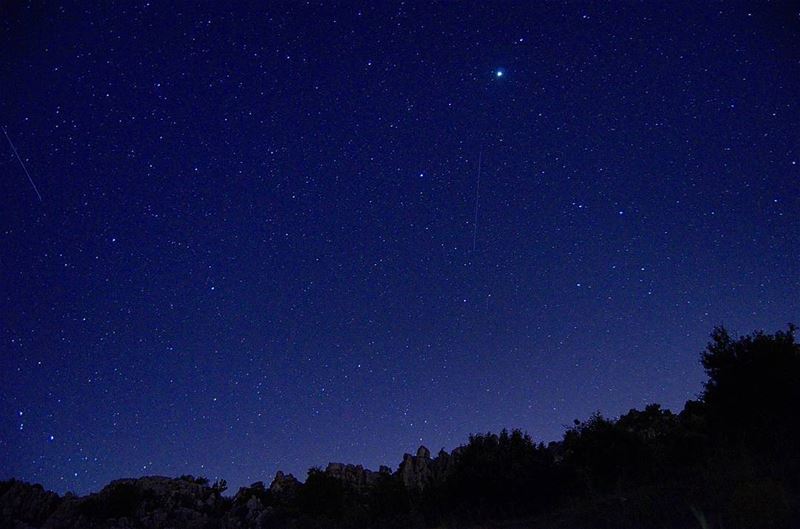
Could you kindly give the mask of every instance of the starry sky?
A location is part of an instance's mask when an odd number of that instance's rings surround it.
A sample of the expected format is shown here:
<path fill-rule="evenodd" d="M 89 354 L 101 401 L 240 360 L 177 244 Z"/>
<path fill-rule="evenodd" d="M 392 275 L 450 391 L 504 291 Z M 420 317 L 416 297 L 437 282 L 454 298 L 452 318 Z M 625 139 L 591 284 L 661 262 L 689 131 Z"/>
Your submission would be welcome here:
<path fill-rule="evenodd" d="M 0 124 L 5 128 L 0 159 L 0 476 L 38 482 L 55 491 L 93 492 L 112 479 L 149 474 L 223 477 L 234 487 L 272 478 L 278 468 L 303 476 L 309 467 L 334 461 L 393 466 L 422 442 L 434 451 L 456 447 L 471 433 L 518 426 L 542 442 L 560 438 L 565 426 L 596 411 L 612 417 L 654 401 L 675 410 L 701 391 L 704 377 L 698 358 L 714 325 L 724 324 L 738 334 L 800 322 L 800 12 L 788 2 L 750 6 L 740 3 L 452 3 L 366 2 L 359 4 L 152 1 L 148 2 L 0 2 Z"/>

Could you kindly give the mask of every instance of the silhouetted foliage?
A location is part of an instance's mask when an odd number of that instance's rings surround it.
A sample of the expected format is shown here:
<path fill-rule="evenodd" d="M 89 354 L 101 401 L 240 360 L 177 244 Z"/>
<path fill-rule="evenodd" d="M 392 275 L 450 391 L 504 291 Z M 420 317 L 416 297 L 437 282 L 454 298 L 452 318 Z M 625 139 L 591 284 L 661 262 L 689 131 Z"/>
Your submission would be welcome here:
<path fill-rule="evenodd" d="M 342 517 L 344 505 L 345 493 L 343 484 L 338 480 L 328 475 L 319 468 L 310 468 L 307 478 L 299 493 L 298 502 L 302 512 L 314 516 L 321 516 L 337 520 Z"/>
<path fill-rule="evenodd" d="M 379 475 L 377 482 L 369 491 L 368 500 L 369 510 L 373 519 L 384 521 L 383 527 L 388 527 L 387 521 L 396 522 L 405 520 L 411 509 L 411 501 L 407 490 L 400 479 L 390 474 Z"/>
<path fill-rule="evenodd" d="M 219 494 L 222 494 L 226 489 L 227 491 L 227 481 L 224 479 L 219 479 L 215 481 L 211 487 L 213 490 Z"/>
<path fill-rule="evenodd" d="M 178 479 L 192 483 L 204 486 L 208 486 L 210 482 L 208 478 L 200 476 L 196 477 L 192 475 L 181 475 Z"/>
<path fill-rule="evenodd" d="M 643 468 L 647 461 L 646 444 L 633 433 L 626 430 L 616 423 L 597 414 L 585 422 L 580 422 L 566 433 L 564 439 L 565 462 L 577 469 L 583 480 L 587 490 L 597 493 L 619 490 L 629 483 L 639 481 L 636 474 L 637 470 Z"/>
<path fill-rule="evenodd" d="M 559 495 L 564 492 L 567 481 L 563 473 L 557 471 L 552 455 L 545 447 L 536 445 L 528 435 L 519 430 L 503 431 L 499 434 L 472 435 L 468 444 L 462 447 L 452 472 L 436 492 L 441 509 L 452 512 L 458 519 L 507 518 L 534 513 L 553 503 Z"/>
<path fill-rule="evenodd" d="M 771 335 L 759 332 L 733 340 L 724 328 L 714 329 L 711 341 L 701 359 L 709 378 L 705 385 L 704 399 L 714 428 L 732 441 L 744 443 L 748 449 L 762 451 L 766 456 L 769 451 L 787 448 L 781 445 L 784 441 L 795 442 L 800 434 L 800 423 L 793 418 L 800 406 L 800 348 L 795 342 L 795 326 L 790 326 L 788 330 Z"/>
<path fill-rule="evenodd" d="M 153 497 L 129 482 L 112 483 L 107 488 L 107 494 L 102 498 L 99 496 L 89 496 L 86 501 L 81 504 L 80 509 L 85 515 L 93 518 L 108 519 L 106 518 L 115 519 L 126 517 L 132 517 L 137 510 L 145 500 Z"/>
<path fill-rule="evenodd" d="M 189 475 L 178 478 L 203 488 L 168 500 L 187 510 L 200 509 L 207 517 L 200 527 L 254 527 L 278 529 L 369 528 L 416 529 L 422 527 L 463 527 L 487 525 L 490 521 L 516 519 L 529 528 L 637 529 L 641 527 L 739 529 L 788 529 L 800 526 L 800 422 L 795 415 L 800 407 L 800 348 L 795 341 L 795 327 L 772 334 L 758 332 L 734 340 L 724 328 L 716 328 L 700 360 L 709 377 L 700 399 L 688 401 L 678 415 L 653 403 L 642 410 L 632 409 L 615 420 L 596 414 L 568 429 L 560 442 L 538 445 L 522 430 L 471 435 L 468 443 L 434 464 L 426 450 L 417 459 L 440 474 L 407 489 L 400 473 L 371 474 L 370 482 L 347 480 L 317 468 L 311 468 L 303 485 L 289 478 L 276 493 L 259 482 L 240 490 L 232 501 L 219 497 L 228 486 L 222 479 L 209 486 L 208 479 Z M 114 482 L 100 495 L 92 495 L 77 502 L 78 510 L 97 527 L 105 527 L 102 521 L 131 517 L 158 507 L 160 500 L 131 481 Z M 12 511 L 2 499 L 13 495 L 12 508 L 47 494 L 39 488 L 13 481 L 0 482 L 0 516 Z M 62 500 L 50 494 L 48 507 L 11 518 L 0 518 L 0 525 L 19 520 L 38 528 Z"/>

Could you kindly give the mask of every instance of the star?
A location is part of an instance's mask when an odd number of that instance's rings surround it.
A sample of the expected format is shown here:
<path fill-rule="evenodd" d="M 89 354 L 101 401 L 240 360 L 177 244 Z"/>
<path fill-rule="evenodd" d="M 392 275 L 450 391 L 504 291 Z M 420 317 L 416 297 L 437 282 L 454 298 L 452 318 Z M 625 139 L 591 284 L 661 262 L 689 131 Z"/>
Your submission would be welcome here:
<path fill-rule="evenodd" d="M 505 71 L 502 69 L 497 69 L 495 72 L 495 76 L 498 78 L 502 77 L 505 75 Z"/>

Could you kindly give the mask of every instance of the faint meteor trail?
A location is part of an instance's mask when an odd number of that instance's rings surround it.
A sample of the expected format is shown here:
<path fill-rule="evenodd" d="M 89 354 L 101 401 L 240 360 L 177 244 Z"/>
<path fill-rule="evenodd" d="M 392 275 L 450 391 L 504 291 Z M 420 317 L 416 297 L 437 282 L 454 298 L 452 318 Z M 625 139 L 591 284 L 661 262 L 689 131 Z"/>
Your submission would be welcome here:
<path fill-rule="evenodd" d="M 482 147 L 479 152 L 478 168 L 477 177 L 476 188 L 475 201 L 474 216 L 473 247 L 473 253 L 476 249 L 477 226 L 478 216 L 479 192 L 481 171 L 482 159 Z"/>
<path fill-rule="evenodd" d="M 40 202 L 42 202 L 42 197 L 40 193 L 25 165 L 18 153 L 16 148 L 8 134 L 5 127 L 2 127 L 3 132 L 9 143 L 17 159 L 22 167 Z"/>

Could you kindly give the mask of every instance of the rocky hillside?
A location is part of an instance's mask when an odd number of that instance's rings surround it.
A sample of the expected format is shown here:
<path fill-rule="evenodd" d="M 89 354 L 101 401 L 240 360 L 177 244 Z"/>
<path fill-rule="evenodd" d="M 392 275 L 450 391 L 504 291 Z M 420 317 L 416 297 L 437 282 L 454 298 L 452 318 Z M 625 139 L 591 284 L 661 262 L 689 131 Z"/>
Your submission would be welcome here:
<path fill-rule="evenodd" d="M 223 496 L 225 483 L 210 484 L 206 479 L 187 476 L 176 478 L 157 476 L 115 480 L 97 493 L 81 497 L 69 494 L 62 496 L 44 490 L 42 486 L 14 480 L 0 483 L 0 526 L 16 529 L 156 528 L 256 528 L 285 526 L 298 513 L 305 485 L 292 475 L 279 471 L 268 488 L 261 481 L 242 488 L 232 497 Z M 331 463 L 323 470 L 311 470 L 312 483 L 321 479 L 335 481 L 345 491 L 365 500 L 385 483 L 401 485 L 408 491 L 421 491 L 430 484 L 442 482 L 458 453 L 440 452 L 436 458 L 431 458 L 429 449 L 421 445 L 415 455 L 405 454 L 396 473 L 384 465 L 376 472 L 359 465 Z"/>

